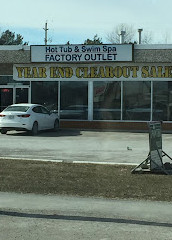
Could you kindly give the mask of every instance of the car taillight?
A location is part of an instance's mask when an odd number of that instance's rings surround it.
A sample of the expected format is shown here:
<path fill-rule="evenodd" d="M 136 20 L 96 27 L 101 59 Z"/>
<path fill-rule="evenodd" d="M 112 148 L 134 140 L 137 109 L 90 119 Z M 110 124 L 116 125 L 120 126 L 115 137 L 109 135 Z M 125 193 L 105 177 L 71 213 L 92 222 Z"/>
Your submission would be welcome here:
<path fill-rule="evenodd" d="M 5 115 L 1 114 L 0 113 L 0 117 L 5 117 Z"/>
<path fill-rule="evenodd" d="M 18 115 L 18 117 L 26 118 L 30 117 L 30 114 L 25 114 L 21 115 Z"/>

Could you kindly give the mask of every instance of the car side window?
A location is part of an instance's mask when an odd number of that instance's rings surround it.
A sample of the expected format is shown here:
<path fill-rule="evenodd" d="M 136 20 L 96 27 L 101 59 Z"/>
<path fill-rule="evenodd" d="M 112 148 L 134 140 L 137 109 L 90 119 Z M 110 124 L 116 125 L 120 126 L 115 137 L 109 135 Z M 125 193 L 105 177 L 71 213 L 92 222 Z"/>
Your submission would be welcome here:
<path fill-rule="evenodd" d="M 32 110 L 33 112 L 38 113 L 42 113 L 42 110 L 40 106 L 36 106 L 38 107 L 34 107 Z"/>
<path fill-rule="evenodd" d="M 49 114 L 49 112 L 46 108 L 42 107 L 41 106 L 42 113 L 45 114 Z"/>

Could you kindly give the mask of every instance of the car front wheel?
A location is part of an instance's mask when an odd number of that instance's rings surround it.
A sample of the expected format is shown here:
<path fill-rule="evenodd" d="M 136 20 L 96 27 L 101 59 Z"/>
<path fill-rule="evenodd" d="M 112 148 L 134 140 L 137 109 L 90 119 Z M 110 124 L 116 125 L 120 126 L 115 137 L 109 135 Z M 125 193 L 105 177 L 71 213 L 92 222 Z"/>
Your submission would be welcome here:
<path fill-rule="evenodd" d="M 7 132 L 7 130 L 5 129 L 1 129 L 1 134 L 6 134 Z"/>
<path fill-rule="evenodd" d="M 38 123 L 36 122 L 34 122 L 31 132 L 33 136 L 37 135 L 38 133 Z"/>

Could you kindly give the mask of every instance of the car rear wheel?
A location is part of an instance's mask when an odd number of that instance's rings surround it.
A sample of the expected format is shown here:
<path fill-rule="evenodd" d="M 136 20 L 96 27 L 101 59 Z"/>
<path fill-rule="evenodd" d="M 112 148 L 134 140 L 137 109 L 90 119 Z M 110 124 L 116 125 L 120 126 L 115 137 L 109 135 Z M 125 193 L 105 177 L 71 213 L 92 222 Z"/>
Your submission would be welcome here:
<path fill-rule="evenodd" d="M 6 134 L 7 132 L 7 130 L 5 129 L 1 129 L 1 134 Z"/>
<path fill-rule="evenodd" d="M 59 121 L 56 119 L 54 123 L 54 126 L 53 131 L 56 131 L 54 132 L 58 131 L 59 127 Z"/>
<path fill-rule="evenodd" d="M 38 123 L 36 122 L 34 122 L 31 132 L 33 136 L 37 135 L 38 133 Z"/>

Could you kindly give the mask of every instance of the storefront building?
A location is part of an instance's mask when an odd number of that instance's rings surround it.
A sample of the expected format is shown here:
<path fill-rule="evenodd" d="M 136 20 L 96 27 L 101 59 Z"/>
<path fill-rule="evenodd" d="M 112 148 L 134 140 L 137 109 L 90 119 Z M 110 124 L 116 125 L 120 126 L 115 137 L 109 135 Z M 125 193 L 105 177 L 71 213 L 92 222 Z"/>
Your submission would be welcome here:
<path fill-rule="evenodd" d="M 142 45 L 122 44 L 118 45 L 68 45 L 46 46 L 0 46 L 0 110 L 13 103 L 29 102 L 42 104 L 51 110 L 58 110 L 61 121 L 61 127 L 100 129 L 107 129 L 136 130 L 147 129 L 147 122 L 152 121 L 162 120 L 164 129 L 171 130 L 172 126 L 172 45 Z"/>

